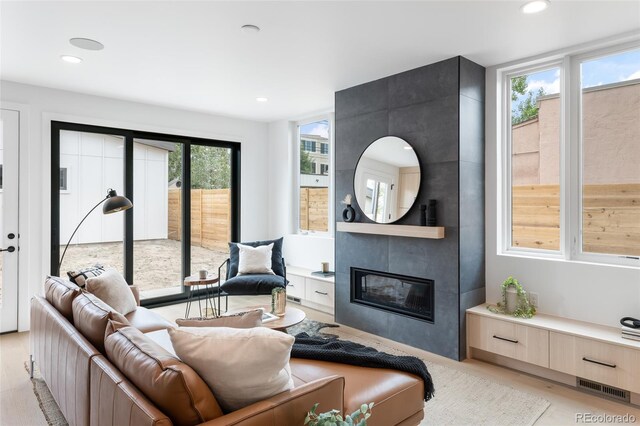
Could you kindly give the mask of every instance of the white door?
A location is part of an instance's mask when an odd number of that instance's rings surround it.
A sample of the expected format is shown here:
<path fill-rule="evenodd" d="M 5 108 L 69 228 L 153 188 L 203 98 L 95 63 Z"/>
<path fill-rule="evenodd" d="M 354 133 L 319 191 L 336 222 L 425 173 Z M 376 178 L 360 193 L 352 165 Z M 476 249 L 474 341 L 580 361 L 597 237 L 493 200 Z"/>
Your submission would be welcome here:
<path fill-rule="evenodd" d="M 0 140 L 0 250 L 0 311 L 0 332 L 17 331 L 18 305 L 18 202 L 19 150 L 18 146 L 19 136 L 19 111 L 1 109 L 0 124 L 2 128 Z"/>

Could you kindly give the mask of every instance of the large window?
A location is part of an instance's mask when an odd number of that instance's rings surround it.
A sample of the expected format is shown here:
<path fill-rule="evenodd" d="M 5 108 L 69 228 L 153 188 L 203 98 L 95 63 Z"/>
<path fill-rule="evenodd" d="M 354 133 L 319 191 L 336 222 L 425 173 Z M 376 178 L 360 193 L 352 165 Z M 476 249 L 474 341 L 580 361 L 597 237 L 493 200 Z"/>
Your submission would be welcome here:
<path fill-rule="evenodd" d="M 297 189 L 298 195 L 298 229 L 300 233 L 325 233 L 329 231 L 330 203 L 330 184 L 331 180 L 330 173 L 330 129 L 329 120 L 324 119 L 310 122 L 299 123 L 297 127 L 298 131 L 299 156 L 298 167 L 299 184 Z"/>
<path fill-rule="evenodd" d="M 560 67 L 552 67 L 547 69 L 510 76 L 511 121 L 511 243 L 512 247 L 558 251 L 560 247 L 560 196 L 559 177 L 560 155 Z"/>
<path fill-rule="evenodd" d="M 503 122 L 502 171 L 503 252 L 640 266 L 640 124 L 640 47 L 629 46 L 561 58 L 543 65 L 507 69 L 501 73 L 504 92 L 501 117 Z"/>
<path fill-rule="evenodd" d="M 239 233 L 238 212 L 239 188 L 239 144 L 227 142 L 57 122 L 52 122 L 52 197 L 51 275 L 98 264 L 117 268 L 129 283 L 138 286 L 145 305 L 183 300 L 190 290 L 183 286 L 183 278 L 202 269 L 216 273 L 218 267 L 228 256 L 228 241 L 237 241 Z M 83 216 L 104 197 L 109 187 L 131 199 L 133 208 L 122 213 L 104 215 L 99 208 L 92 212 L 75 234 L 59 269 L 58 264 L 66 244 Z"/>
<path fill-rule="evenodd" d="M 581 146 L 581 252 L 640 257 L 640 48 L 635 50 L 587 59 L 580 61 L 580 127 L 579 131 Z"/>

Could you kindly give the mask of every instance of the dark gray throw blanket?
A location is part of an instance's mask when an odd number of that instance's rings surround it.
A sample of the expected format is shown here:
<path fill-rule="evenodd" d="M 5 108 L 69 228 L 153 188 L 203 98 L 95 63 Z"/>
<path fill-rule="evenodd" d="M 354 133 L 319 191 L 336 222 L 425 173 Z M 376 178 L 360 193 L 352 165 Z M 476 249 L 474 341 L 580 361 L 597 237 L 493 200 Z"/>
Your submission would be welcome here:
<path fill-rule="evenodd" d="M 397 356 L 378 351 L 373 348 L 349 341 L 340 340 L 336 338 L 327 339 L 319 337 L 312 337 L 303 332 L 296 335 L 292 350 L 291 357 L 334 362 L 365 367 L 395 369 L 416 375 L 422 378 L 424 382 L 424 398 L 426 402 L 433 397 L 434 391 L 433 381 L 424 362 L 418 358 L 411 356 Z"/>

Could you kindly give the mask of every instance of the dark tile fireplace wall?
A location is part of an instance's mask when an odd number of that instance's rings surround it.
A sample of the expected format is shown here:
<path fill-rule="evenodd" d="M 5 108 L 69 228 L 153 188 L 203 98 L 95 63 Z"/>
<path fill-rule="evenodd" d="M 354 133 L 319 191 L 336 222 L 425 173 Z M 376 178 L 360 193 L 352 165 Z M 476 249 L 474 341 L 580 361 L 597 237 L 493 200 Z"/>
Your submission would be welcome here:
<path fill-rule="evenodd" d="M 356 164 L 363 151 L 375 139 L 388 135 L 400 136 L 412 145 L 421 162 L 422 171 L 421 188 L 414 206 L 397 224 L 419 225 L 419 204 L 427 204 L 428 199 L 438 199 L 438 225 L 446 227 L 444 239 L 439 240 L 337 232 L 335 237 L 336 275 L 336 301 L 335 316 L 337 322 L 455 359 L 465 359 L 465 309 L 485 302 L 484 237 L 484 103 L 485 69 L 461 56 L 443 61 L 337 92 L 335 98 L 336 220 L 342 221 L 340 200 L 347 194 L 354 194 L 353 180 Z M 350 267 L 356 267 L 430 279 L 435 281 L 435 317 L 432 323 L 350 302 Z M 357 222 L 370 222 L 355 203 Z"/>

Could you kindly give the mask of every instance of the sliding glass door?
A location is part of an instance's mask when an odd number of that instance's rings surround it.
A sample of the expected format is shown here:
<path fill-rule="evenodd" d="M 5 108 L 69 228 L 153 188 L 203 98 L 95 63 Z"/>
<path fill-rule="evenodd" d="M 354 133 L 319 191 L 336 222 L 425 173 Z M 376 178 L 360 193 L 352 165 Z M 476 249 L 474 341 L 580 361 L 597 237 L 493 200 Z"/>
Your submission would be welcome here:
<path fill-rule="evenodd" d="M 144 305 L 163 304 L 183 300 L 190 290 L 183 286 L 184 277 L 203 269 L 217 273 L 217 268 L 228 256 L 228 241 L 236 241 L 239 235 L 240 147 L 237 143 L 57 122 L 52 122 L 52 197 L 51 274 L 56 275 L 100 264 L 118 269 L 129 283 L 139 286 Z M 71 240 L 65 254 L 67 241 L 87 212 L 106 196 L 108 187 L 131 199 L 133 208 L 124 212 L 104 215 L 98 207 L 88 215 Z M 64 253 L 64 262 L 58 264 Z"/>

